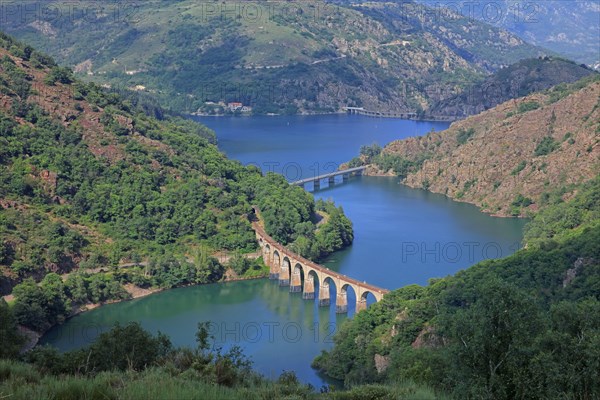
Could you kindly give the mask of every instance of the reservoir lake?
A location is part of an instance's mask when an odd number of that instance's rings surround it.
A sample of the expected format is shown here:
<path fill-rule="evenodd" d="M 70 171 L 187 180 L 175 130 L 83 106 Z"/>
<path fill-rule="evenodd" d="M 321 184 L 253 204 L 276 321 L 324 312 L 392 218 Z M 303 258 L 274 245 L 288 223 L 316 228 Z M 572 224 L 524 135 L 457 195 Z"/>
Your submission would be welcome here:
<path fill-rule="evenodd" d="M 225 349 L 238 344 L 253 361 L 255 369 L 268 377 L 276 378 L 284 371 L 294 371 L 301 380 L 318 388 L 326 384 L 340 385 L 322 377 L 310 367 L 311 361 L 322 351 L 332 347 L 334 334 L 342 323 L 354 315 L 355 299 L 349 289 L 347 315 L 335 314 L 335 295 L 330 307 L 318 307 L 317 300 L 303 300 L 301 293 L 289 293 L 289 287 L 279 287 L 276 281 L 263 279 L 174 289 L 131 301 L 107 305 L 79 315 L 50 330 L 41 340 L 65 351 L 86 345 L 117 322 L 138 321 L 146 330 L 168 334 L 175 346 L 195 346 L 195 334 L 198 322 L 209 321 L 217 344 Z M 411 284 L 426 285 L 429 279 L 453 274 L 481 260 L 508 256 L 520 247 L 525 220 L 492 217 L 480 212 L 475 206 L 450 200 L 444 196 L 400 185 L 396 177 L 354 177 L 343 184 L 340 176 L 331 188 L 324 181 L 314 194 L 316 198 L 330 199 L 342 207 L 353 223 L 355 236 L 354 245 L 328 257 L 322 264 L 347 276 L 391 290 Z M 260 167 L 263 172 L 272 171 L 283 174 L 290 182 L 335 171 L 339 165 L 357 155 L 361 145 L 375 143 L 383 146 L 391 141 L 447 128 L 448 123 L 376 118 L 354 115 L 323 115 L 319 116 L 228 117 L 199 117 L 195 118 L 216 131 L 221 150 L 233 159 Z M 312 183 L 306 187 L 312 191 Z"/>

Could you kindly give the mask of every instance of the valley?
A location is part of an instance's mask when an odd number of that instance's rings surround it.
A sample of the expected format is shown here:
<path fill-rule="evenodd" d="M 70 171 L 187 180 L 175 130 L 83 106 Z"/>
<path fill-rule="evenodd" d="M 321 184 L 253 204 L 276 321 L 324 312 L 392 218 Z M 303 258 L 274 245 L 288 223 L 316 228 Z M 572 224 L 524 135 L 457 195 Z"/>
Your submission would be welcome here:
<path fill-rule="evenodd" d="M 334 113 L 346 106 L 358 106 L 373 110 L 401 112 L 419 112 L 452 93 L 461 92 L 469 82 L 483 79 L 485 75 L 522 58 L 550 54 L 546 50 L 532 46 L 515 36 L 455 13 L 441 19 L 434 14 L 400 4 L 370 2 L 347 5 L 319 1 L 312 3 L 250 3 L 247 7 L 235 2 L 214 4 L 186 0 L 171 2 L 150 1 L 123 9 L 108 5 L 103 9 L 89 5 L 74 13 L 67 4 L 57 3 L 51 12 L 39 12 L 40 18 L 31 23 L 17 11 L 12 19 L 7 14 L 6 31 L 57 57 L 60 63 L 73 66 L 81 78 L 117 88 L 132 89 L 154 95 L 164 107 L 179 112 L 215 112 L 212 103 L 238 102 L 251 107 L 254 114 Z"/>
<path fill-rule="evenodd" d="M 0 398 L 53 399 L 388 399 L 596 399 L 600 394 L 600 286 L 600 86 L 597 8 L 593 2 L 540 2 L 498 1 L 473 10 L 470 3 L 414 1 L 204 2 L 185 0 L 134 2 L 23 2 L 0 5 L 0 354 Z"/>

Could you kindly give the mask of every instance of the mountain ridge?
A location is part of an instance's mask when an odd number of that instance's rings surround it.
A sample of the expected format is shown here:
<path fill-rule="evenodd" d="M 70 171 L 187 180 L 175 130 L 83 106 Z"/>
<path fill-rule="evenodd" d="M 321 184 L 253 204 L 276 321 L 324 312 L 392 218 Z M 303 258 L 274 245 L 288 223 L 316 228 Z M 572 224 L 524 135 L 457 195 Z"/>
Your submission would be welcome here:
<path fill-rule="evenodd" d="M 379 154 L 379 149 L 364 148 L 361 157 L 350 161 L 349 166 L 368 164 L 367 174 L 400 175 L 403 184 L 444 194 L 453 199 L 473 203 L 486 212 L 501 216 L 523 216 L 535 213 L 540 205 L 547 201 L 547 192 L 558 187 L 570 188 L 597 175 L 600 170 L 600 76 L 593 75 L 572 84 L 558 85 L 544 92 L 537 92 L 522 98 L 510 100 L 482 113 L 454 123 L 447 130 L 389 143 Z"/>
<path fill-rule="evenodd" d="M 434 103 L 430 108 L 424 112 L 425 118 L 442 119 L 461 119 L 470 115 L 474 115 L 486 110 L 511 99 L 522 97 L 534 92 L 545 90 L 562 83 L 572 83 L 588 75 L 595 74 L 594 70 L 565 59 L 554 57 L 542 57 L 535 59 L 525 59 L 497 71 L 480 82 L 467 86 L 463 92 Z"/>
<path fill-rule="evenodd" d="M 9 32 L 57 57 L 62 64 L 74 65 L 81 75 L 102 83 L 153 93 L 170 109 L 189 112 L 210 112 L 213 108 L 208 102 L 238 102 L 252 106 L 255 113 L 307 113 L 338 112 L 345 106 L 360 106 L 370 109 L 413 112 L 439 99 L 439 86 L 461 91 L 466 82 L 479 79 L 504 65 L 512 64 L 522 58 L 547 54 L 545 50 L 532 46 L 503 30 L 454 14 L 444 20 L 392 3 L 365 3 L 344 6 L 320 1 L 314 3 L 269 3 L 272 8 L 258 8 L 253 19 L 239 3 L 211 5 L 184 0 L 172 3 L 148 2 L 141 4 L 134 15 L 114 21 L 108 8 L 108 17 L 92 13 L 86 25 L 84 17 L 38 19 L 26 24 L 15 18 L 5 23 Z"/>
<path fill-rule="evenodd" d="M 441 6 L 447 5 L 463 14 L 505 29 L 530 43 L 547 48 L 572 59 L 588 64 L 596 69 L 600 69 L 600 50 L 597 45 L 600 37 L 600 5 L 594 1 L 572 1 L 550 0 L 534 2 L 526 2 L 515 0 L 502 0 L 492 3 L 457 2 L 442 0 L 436 5 Z M 427 0 L 419 1 L 426 5 L 431 2 Z"/>

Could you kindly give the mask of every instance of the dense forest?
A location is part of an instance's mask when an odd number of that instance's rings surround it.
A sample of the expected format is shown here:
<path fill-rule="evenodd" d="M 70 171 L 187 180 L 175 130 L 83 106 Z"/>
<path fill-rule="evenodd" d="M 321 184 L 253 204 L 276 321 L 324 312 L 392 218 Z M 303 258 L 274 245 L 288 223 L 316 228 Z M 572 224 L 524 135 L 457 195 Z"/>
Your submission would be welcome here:
<path fill-rule="evenodd" d="M 564 189 L 558 190 L 549 196 L 548 205 L 536 215 L 526 228 L 526 247 L 506 259 L 485 261 L 447 278 L 432 279 L 427 287 L 412 285 L 393 291 L 378 303 L 344 323 L 336 337 L 334 349 L 317 357 L 313 365 L 332 377 L 345 380 L 348 385 L 371 383 L 391 383 L 408 379 L 429 386 L 458 398 L 528 399 L 594 399 L 600 396 L 600 202 L 600 176 L 577 188 L 577 194 L 569 200 L 563 199 Z"/>
<path fill-rule="evenodd" d="M 164 288 L 219 281 L 229 266 L 240 274 L 254 274 L 261 269 L 261 260 L 244 262 L 241 255 L 256 251 L 257 244 L 247 216 L 256 204 L 262 209 L 266 231 L 282 243 L 296 246 L 300 253 L 315 260 L 352 243 L 352 225 L 340 209 L 329 203 L 316 205 L 312 195 L 273 174 L 263 176 L 259 170 L 228 159 L 215 147 L 215 134 L 198 123 L 167 115 L 143 97 L 123 98 L 96 85 L 78 82 L 69 70 L 56 65 L 53 60 L 5 35 L 0 35 L 0 267 L 0 288 L 3 294 L 13 292 L 15 317 L 21 325 L 40 331 L 64 320 L 77 305 L 123 299 L 130 296 L 123 285 L 133 285 L 143 288 Z M 231 265 L 222 265 L 212 256 L 217 252 L 234 253 Z M 317 225 L 322 218 L 327 223 Z"/>

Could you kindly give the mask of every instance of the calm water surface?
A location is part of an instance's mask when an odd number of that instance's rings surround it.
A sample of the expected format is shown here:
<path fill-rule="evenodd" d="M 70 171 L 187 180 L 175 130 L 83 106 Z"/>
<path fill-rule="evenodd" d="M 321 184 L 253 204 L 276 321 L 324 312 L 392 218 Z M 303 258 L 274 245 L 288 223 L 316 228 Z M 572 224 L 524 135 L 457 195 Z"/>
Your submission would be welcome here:
<path fill-rule="evenodd" d="M 256 370 L 275 378 L 284 370 L 294 370 L 301 379 L 318 387 L 328 382 L 310 368 L 311 361 L 320 351 L 332 347 L 332 334 L 347 317 L 334 314 L 335 308 L 319 308 L 315 302 L 302 300 L 300 293 L 292 294 L 268 279 L 176 289 L 133 301 L 110 305 L 85 313 L 50 331 L 42 341 L 66 350 L 85 345 L 116 322 L 138 321 L 147 329 L 168 334 L 176 345 L 194 345 L 194 335 L 198 321 L 213 321 L 212 329 L 219 344 L 226 348 L 234 344 L 240 345 L 253 360 Z M 449 200 L 443 196 L 401 186 L 395 178 L 358 177 L 315 192 L 316 197 L 332 199 L 343 208 L 354 224 L 355 238 L 354 246 L 330 256 L 324 264 L 351 277 L 390 289 L 412 284 L 426 284 L 429 278 L 447 276 L 480 260 L 508 255 L 516 250 L 522 237 L 523 220 L 494 218 L 480 213 L 474 206 Z M 395 139 L 427 133 L 430 129 L 443 130 L 448 124 L 335 115 L 303 117 L 204 118 L 200 120 L 216 131 L 221 149 L 232 158 L 283 174 L 291 181 L 332 171 L 341 163 L 356 155 L 361 145 L 376 142 L 383 145 Z M 354 314 L 354 295 L 348 293 L 349 317 Z"/>

